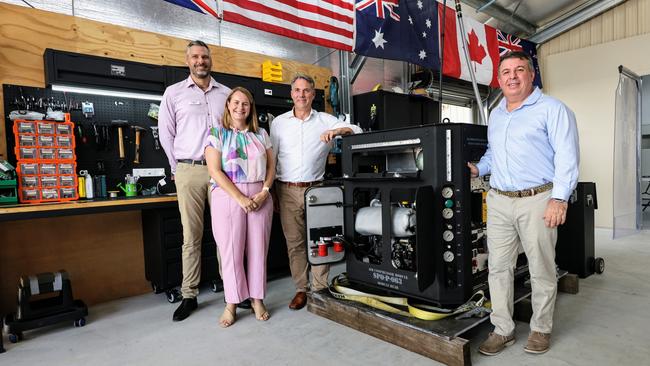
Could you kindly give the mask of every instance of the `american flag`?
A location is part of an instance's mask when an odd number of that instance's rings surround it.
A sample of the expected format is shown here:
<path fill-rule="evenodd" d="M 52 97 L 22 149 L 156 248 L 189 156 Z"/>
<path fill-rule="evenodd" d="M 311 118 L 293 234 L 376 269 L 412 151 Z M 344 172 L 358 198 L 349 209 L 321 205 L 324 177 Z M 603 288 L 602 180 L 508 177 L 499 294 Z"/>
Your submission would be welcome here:
<path fill-rule="evenodd" d="M 319 45 L 351 52 L 354 42 L 354 0 L 328 0 L 324 1 L 314 0 L 223 0 L 223 19 L 227 21 Z"/>

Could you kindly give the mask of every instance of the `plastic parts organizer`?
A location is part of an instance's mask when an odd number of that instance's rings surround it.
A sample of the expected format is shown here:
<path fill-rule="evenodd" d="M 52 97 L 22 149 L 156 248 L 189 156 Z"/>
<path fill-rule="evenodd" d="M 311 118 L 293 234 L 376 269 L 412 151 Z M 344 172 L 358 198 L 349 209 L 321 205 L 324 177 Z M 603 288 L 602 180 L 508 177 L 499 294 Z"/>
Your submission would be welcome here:
<path fill-rule="evenodd" d="M 65 122 L 59 122 L 43 120 L 15 120 L 13 128 L 16 143 L 15 152 L 17 159 L 18 187 L 18 195 L 20 203 L 35 203 L 78 200 L 77 186 L 74 123 L 70 121 L 70 115 L 65 113 Z"/>

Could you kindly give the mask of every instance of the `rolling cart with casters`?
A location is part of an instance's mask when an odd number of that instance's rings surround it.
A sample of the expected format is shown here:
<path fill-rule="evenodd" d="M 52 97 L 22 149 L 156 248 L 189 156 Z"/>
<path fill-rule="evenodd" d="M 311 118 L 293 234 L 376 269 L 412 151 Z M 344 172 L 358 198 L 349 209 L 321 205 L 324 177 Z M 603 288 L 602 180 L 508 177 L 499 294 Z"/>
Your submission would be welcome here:
<path fill-rule="evenodd" d="M 602 274 L 605 269 L 605 263 L 603 258 L 595 256 L 594 210 L 598 208 L 595 182 L 579 182 L 570 198 L 565 223 L 559 226 L 556 248 L 556 263 L 560 268 L 577 275 L 581 278 L 585 278 L 595 273 Z"/>
<path fill-rule="evenodd" d="M 70 280 L 66 271 L 60 271 L 52 273 L 44 273 L 33 276 L 25 276 L 21 277 L 18 289 L 18 305 L 17 312 L 8 314 L 4 320 L 10 342 L 15 343 L 24 338 L 22 332 L 66 321 L 71 321 L 75 327 L 80 327 L 86 324 L 85 318 L 88 314 L 88 310 L 83 301 L 73 299 Z"/>
<path fill-rule="evenodd" d="M 180 292 L 176 287 L 164 289 L 159 288 L 157 284 L 152 282 L 151 286 L 154 293 L 157 294 L 164 292 L 166 296 L 167 301 L 170 303 L 175 303 L 181 300 L 182 296 Z M 217 293 L 223 291 L 223 283 L 219 280 L 215 279 L 210 282 L 210 287 L 213 292 Z"/>

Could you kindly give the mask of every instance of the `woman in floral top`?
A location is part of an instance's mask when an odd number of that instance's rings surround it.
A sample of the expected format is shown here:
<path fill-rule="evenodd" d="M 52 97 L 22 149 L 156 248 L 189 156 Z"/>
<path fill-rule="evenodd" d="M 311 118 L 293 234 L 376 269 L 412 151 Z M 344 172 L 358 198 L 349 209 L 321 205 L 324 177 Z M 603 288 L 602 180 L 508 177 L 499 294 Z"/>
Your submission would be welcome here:
<path fill-rule="evenodd" d="M 227 328 L 236 321 L 236 304 L 251 297 L 253 310 L 258 320 L 266 321 L 270 316 L 263 303 L 266 291 L 266 261 L 272 221 L 273 205 L 269 192 L 275 173 L 275 163 L 270 138 L 266 131 L 258 127 L 257 118 L 253 97 L 249 91 L 241 87 L 236 87 L 228 96 L 221 127 L 212 128 L 206 144 L 205 155 L 212 183 L 211 202 L 211 213 L 213 233 L 220 254 L 226 306 L 220 320 L 220 325 Z"/>

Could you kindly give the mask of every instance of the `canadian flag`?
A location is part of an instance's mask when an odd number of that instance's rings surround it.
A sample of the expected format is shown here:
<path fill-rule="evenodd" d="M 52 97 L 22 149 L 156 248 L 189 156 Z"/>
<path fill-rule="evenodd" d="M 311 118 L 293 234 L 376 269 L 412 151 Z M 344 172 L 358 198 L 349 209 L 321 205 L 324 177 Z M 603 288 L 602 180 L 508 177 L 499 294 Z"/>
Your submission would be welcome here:
<path fill-rule="evenodd" d="M 473 68 L 478 83 L 498 88 L 497 76 L 499 57 L 499 49 L 496 29 L 481 23 L 472 18 L 462 16 L 466 34 L 462 34 L 455 11 L 448 6 L 445 16 L 444 30 L 445 34 L 444 39 L 443 74 L 450 77 L 471 81 L 469 67 Z M 470 62 L 469 66 L 465 59 L 463 48 L 463 41 L 461 37 L 466 38 Z M 442 31 L 444 5 L 439 2 L 439 23 Z"/>

